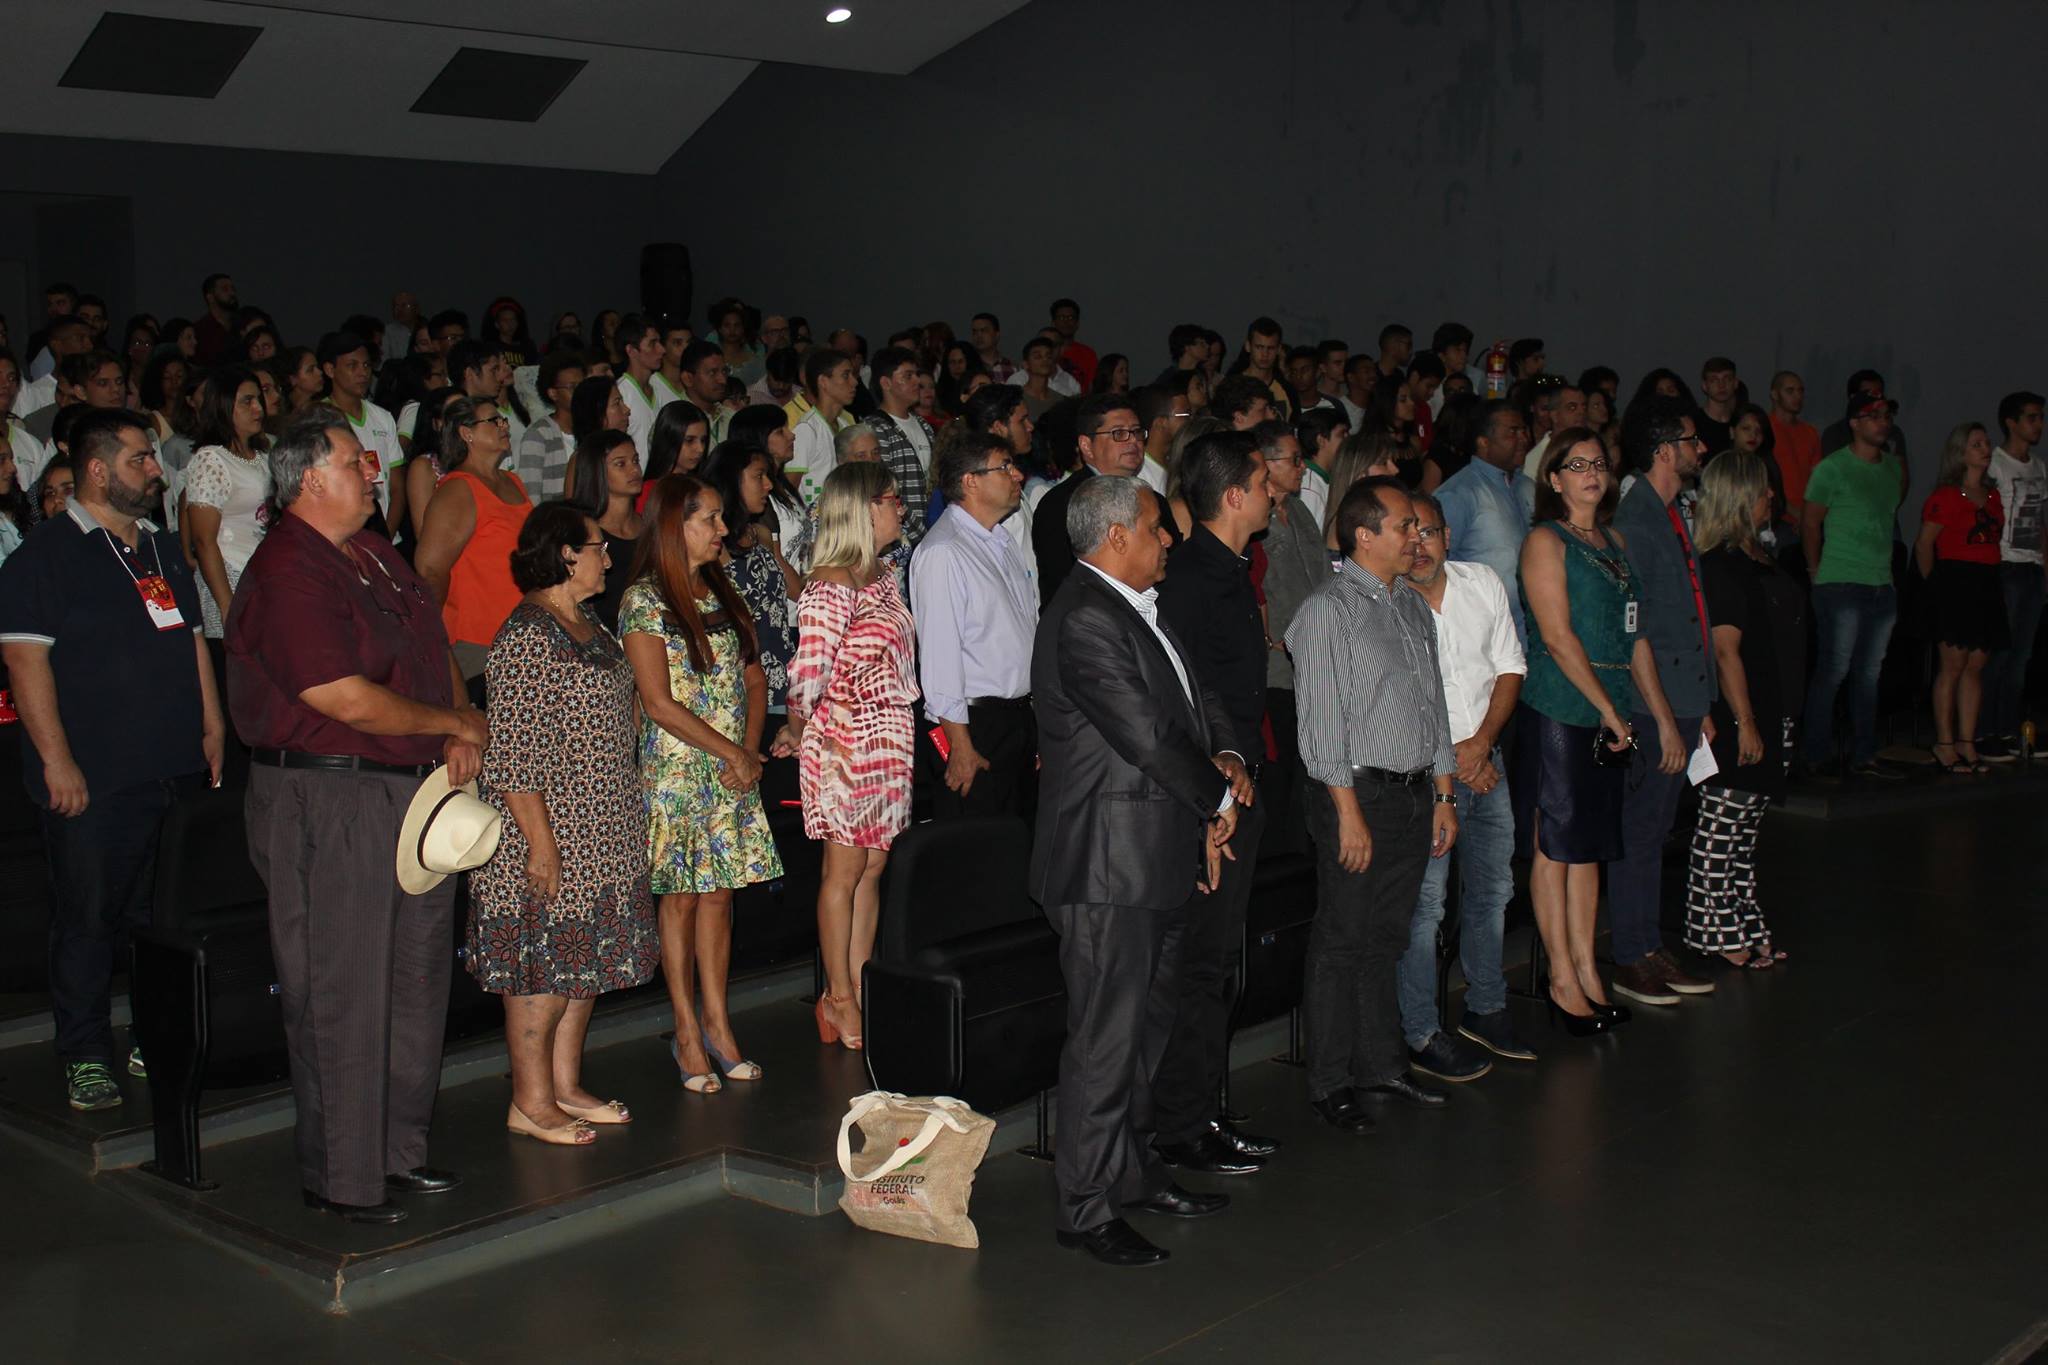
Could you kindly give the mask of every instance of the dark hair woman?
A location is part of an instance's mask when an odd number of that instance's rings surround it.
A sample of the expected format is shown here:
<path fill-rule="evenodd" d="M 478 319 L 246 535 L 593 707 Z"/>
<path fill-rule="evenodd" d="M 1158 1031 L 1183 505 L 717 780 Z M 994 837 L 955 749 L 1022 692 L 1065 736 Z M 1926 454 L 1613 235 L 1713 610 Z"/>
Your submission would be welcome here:
<path fill-rule="evenodd" d="M 787 472 L 794 456 L 794 439 L 785 409 L 774 404 L 756 404 L 741 410 L 729 421 L 727 440 L 747 448 L 764 450 L 769 456 L 770 510 L 774 516 L 778 542 L 785 557 L 801 573 L 807 569 L 813 525 L 797 485 Z"/>
<path fill-rule="evenodd" d="M 405 469 L 408 548 L 415 547 L 423 528 L 427 509 L 442 474 L 442 448 L 446 407 L 461 394 L 451 387 L 442 387 L 423 395 L 414 409 L 414 435 Z"/>
<path fill-rule="evenodd" d="M 195 451 L 184 472 L 180 530 L 199 572 L 203 632 L 209 642 L 221 640 L 233 589 L 261 540 L 269 520 L 271 484 L 260 386 L 250 368 L 227 364 L 210 371 L 200 391 L 194 434 Z"/>
<path fill-rule="evenodd" d="M 961 414 L 970 391 L 970 381 L 977 375 L 989 375 L 988 367 L 971 345 L 964 341 L 953 341 L 945 347 L 937 379 L 936 401 L 939 408 L 955 418 Z"/>
<path fill-rule="evenodd" d="M 671 473 L 694 474 L 702 463 L 710 444 L 711 423 L 705 413 L 691 402 L 670 402 L 655 417 L 648 439 L 649 453 L 644 485 L 639 504 L 642 511 L 657 484 Z"/>
<path fill-rule="evenodd" d="M 767 696 L 753 622 L 721 563 L 726 532 L 722 500 L 714 488 L 690 475 L 674 474 L 657 492 L 655 515 L 636 557 L 636 575 L 621 604 L 619 632 L 634 673 L 642 711 L 641 772 L 648 805 L 653 891 L 658 897 L 663 970 L 675 1017 L 672 1050 L 686 1089 L 703 1094 L 722 1089 L 723 1079 L 758 1081 L 763 1071 L 744 1057 L 733 1032 L 724 986 L 730 957 L 732 891 L 781 876 L 783 869 L 758 792 Z"/>
<path fill-rule="evenodd" d="M 719 444 L 705 463 L 701 476 L 717 490 L 725 506 L 727 571 L 754 619 L 771 712 L 783 710 L 788 684 L 787 670 L 796 650 L 792 604 L 803 590 L 803 576 L 782 554 L 776 522 L 770 510 L 773 457 L 764 447 L 728 440 Z"/>
<path fill-rule="evenodd" d="M 569 485 L 568 500 L 592 515 L 606 539 L 609 557 L 604 590 L 591 601 L 592 609 L 609 628 L 616 630 L 620 601 L 632 579 L 633 563 L 645 521 L 635 505 L 643 487 L 636 450 L 627 432 L 602 427 L 579 442 L 571 462 L 575 480 Z"/>
<path fill-rule="evenodd" d="M 510 453 L 509 422 L 492 399 L 459 397 L 449 401 L 442 418 L 442 476 L 428 504 L 415 555 L 415 567 L 439 603 L 452 650 L 465 679 L 480 680 L 486 666 L 489 645 L 521 596 L 510 574 L 510 555 L 532 506 L 522 480 L 501 465 Z"/>

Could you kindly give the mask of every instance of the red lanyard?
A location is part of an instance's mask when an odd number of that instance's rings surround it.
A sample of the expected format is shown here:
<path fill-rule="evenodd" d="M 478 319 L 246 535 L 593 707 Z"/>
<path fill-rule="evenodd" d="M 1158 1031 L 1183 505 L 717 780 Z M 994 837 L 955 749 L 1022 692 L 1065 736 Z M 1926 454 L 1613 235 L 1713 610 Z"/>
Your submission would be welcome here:
<path fill-rule="evenodd" d="M 1702 588 L 1698 572 L 1697 559 L 1675 500 L 1665 507 L 1679 542 L 1690 580 L 1702 639 L 1703 657 L 1707 660 L 1714 658 L 1710 641 Z"/>

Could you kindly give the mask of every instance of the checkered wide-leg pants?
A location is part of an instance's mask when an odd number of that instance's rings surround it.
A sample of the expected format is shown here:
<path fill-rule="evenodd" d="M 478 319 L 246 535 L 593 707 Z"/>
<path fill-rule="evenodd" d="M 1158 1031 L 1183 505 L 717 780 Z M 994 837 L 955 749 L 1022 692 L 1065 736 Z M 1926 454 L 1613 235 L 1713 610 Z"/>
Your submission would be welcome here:
<path fill-rule="evenodd" d="M 1755 855 L 1760 829 L 1769 804 L 1768 796 L 1705 784 L 1700 788 L 1698 816 L 1691 845 L 1683 939 L 1688 947 L 1703 953 L 1737 952 L 1763 944 L 1770 937 L 1756 895 Z"/>

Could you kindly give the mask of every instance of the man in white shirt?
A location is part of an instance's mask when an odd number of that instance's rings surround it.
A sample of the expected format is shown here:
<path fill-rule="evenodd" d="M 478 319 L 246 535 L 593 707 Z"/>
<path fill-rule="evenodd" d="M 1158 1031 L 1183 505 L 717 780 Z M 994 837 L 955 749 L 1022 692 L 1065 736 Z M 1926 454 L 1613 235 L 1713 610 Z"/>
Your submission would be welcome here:
<path fill-rule="evenodd" d="M 1538 438 L 1524 461 L 1522 473 L 1533 481 L 1554 433 L 1585 425 L 1585 403 L 1583 393 L 1573 385 L 1558 383 L 1539 390 L 1529 413 L 1530 429 Z"/>
<path fill-rule="evenodd" d="M 1515 709 L 1527 667 L 1500 576 L 1482 564 L 1451 561 L 1442 509 L 1429 494 L 1413 494 L 1419 543 L 1408 580 L 1431 609 L 1457 770 L 1454 785 L 1460 834 L 1454 849 L 1461 872 L 1459 964 L 1467 984 L 1465 1011 L 1454 1036 L 1438 1028 L 1436 941 L 1444 910 L 1450 858 L 1437 856 L 1428 863 L 1410 928 L 1410 942 L 1397 970 L 1401 1019 L 1412 1070 L 1450 1082 L 1473 1081 L 1493 1065 L 1471 1042 L 1501 1057 L 1534 1061 L 1535 1053 L 1518 1040 L 1507 1012 L 1502 963 L 1504 911 L 1513 890 L 1514 819 L 1497 740 Z"/>
<path fill-rule="evenodd" d="M 91 326 L 83 319 L 69 314 L 50 321 L 46 347 L 53 360 L 51 371 L 23 384 L 14 404 L 14 417 L 24 420 L 42 409 L 54 406 L 57 401 L 58 378 L 56 370 L 66 356 L 85 353 L 93 348 Z"/>
<path fill-rule="evenodd" d="M 1976 750 L 1987 761 L 2012 761 L 2018 754 L 2020 725 L 2026 720 L 2025 683 L 2048 581 L 2044 552 L 2048 552 L 2048 465 L 2032 454 L 2043 436 L 2044 399 L 2040 393 L 2021 391 L 2003 397 L 1997 410 L 2004 440 L 1994 451 L 1987 474 L 2000 496 L 2004 514 L 2000 545 L 2000 573 L 2010 635 L 2009 648 L 1993 653 L 1985 671 L 1983 720 Z"/>
<path fill-rule="evenodd" d="M 919 758 L 942 778 L 934 792 L 933 816 L 1034 815 L 1037 804 L 1033 769 L 1038 741 L 1030 701 L 1030 668 L 1038 614 L 1038 596 L 1016 544 L 1000 525 L 1019 510 L 1024 478 L 1005 439 L 988 432 L 968 432 L 950 442 L 934 475 L 947 497 L 946 507 L 911 560 L 911 603 L 918 636 L 918 663 L 925 715 L 947 742 L 943 753 L 927 730 L 919 735 Z"/>
<path fill-rule="evenodd" d="M 1177 394 L 1162 386 L 1149 386 L 1138 390 L 1131 395 L 1140 426 L 1145 430 L 1143 461 L 1135 475 L 1164 500 L 1168 476 L 1165 460 L 1176 438 L 1192 416 L 1183 394 Z"/>
<path fill-rule="evenodd" d="M 1303 476 L 1299 494 L 1317 527 L 1325 525 L 1330 494 L 1330 472 L 1339 449 L 1352 430 L 1343 409 L 1335 406 L 1315 406 L 1298 414 L 1293 425 L 1303 461 Z"/>
<path fill-rule="evenodd" d="M 686 322 L 672 318 L 664 321 L 660 328 L 662 349 L 660 366 L 648 381 L 654 395 L 652 406 L 657 414 L 671 402 L 686 400 L 687 394 L 683 374 L 685 366 L 684 354 L 693 344 L 693 334 Z"/>
<path fill-rule="evenodd" d="M 646 468 L 648 460 L 648 440 L 654 418 L 661 404 L 652 382 L 663 360 L 663 344 L 660 332 L 653 321 L 638 314 L 630 314 L 623 318 L 615 338 L 626 361 L 626 373 L 618 377 L 617 386 L 628 411 L 627 431 L 635 446 L 642 470 Z"/>
<path fill-rule="evenodd" d="M 376 465 L 372 473 L 376 498 L 387 526 L 396 529 L 405 523 L 406 481 L 400 472 L 408 456 L 401 445 L 396 421 L 390 413 L 367 399 L 373 380 L 368 342 L 350 332 L 336 332 L 323 335 L 316 349 L 316 360 L 330 382 L 328 402 L 345 416 L 364 451 Z"/>

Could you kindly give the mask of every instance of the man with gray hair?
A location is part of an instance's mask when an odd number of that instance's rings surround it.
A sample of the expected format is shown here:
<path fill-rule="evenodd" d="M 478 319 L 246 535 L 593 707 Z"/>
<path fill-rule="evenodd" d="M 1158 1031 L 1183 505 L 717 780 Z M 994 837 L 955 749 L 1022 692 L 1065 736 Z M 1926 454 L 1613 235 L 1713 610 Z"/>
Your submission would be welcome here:
<path fill-rule="evenodd" d="M 1059 934 L 1061 968 L 1068 995 L 1067 1036 L 1060 1063 L 1061 1136 L 1055 1160 L 1058 1241 L 1113 1266 L 1153 1265 L 1169 1255 L 1124 1222 L 1130 1210 L 1193 1219 L 1223 1211 L 1228 1197 L 1181 1190 L 1152 1147 L 1152 1080 L 1174 1020 L 1184 909 L 1191 894 L 1215 888 L 1238 815 L 1223 751 L 1238 748 L 1227 711 L 1194 670 L 1193 658 L 1160 619 L 1154 589 L 1164 575 L 1166 544 L 1161 499 L 1133 477 L 1101 474 L 1079 485 L 1066 508 L 1066 529 L 1079 563 L 1040 617 L 1030 677 L 1043 766 L 1029 887 Z"/>
<path fill-rule="evenodd" d="M 394 854 L 403 817 L 423 778 L 445 760 L 454 786 L 476 778 L 489 735 L 483 714 L 467 705 L 463 680 L 427 587 L 381 535 L 363 529 L 377 511 L 370 467 L 346 416 L 317 406 L 294 418 L 270 453 L 274 497 L 281 511 L 250 561 L 226 623 L 230 712 L 238 734 L 253 750 L 246 809 L 250 855 L 269 892 L 269 914 L 297 1111 L 297 1148 L 306 1205 L 358 1222 L 395 1223 L 407 1216 L 390 1193 L 430 1194 L 453 1188 L 460 1178 L 424 1167 L 449 989 L 455 882 L 410 895 L 397 882 Z"/>

